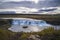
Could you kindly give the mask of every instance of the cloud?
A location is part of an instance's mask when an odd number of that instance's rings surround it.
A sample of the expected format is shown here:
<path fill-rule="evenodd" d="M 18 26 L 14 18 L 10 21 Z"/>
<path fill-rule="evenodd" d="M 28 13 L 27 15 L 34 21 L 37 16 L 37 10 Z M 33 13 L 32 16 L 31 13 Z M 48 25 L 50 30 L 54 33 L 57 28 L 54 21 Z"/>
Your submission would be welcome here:
<path fill-rule="evenodd" d="M 15 7 L 17 8 L 13 8 L 5 9 L 0 9 L 0 12 L 9 11 L 13 11 L 17 13 L 27 13 L 34 12 L 38 12 L 38 9 L 34 8 L 30 8 L 24 7 Z"/>
<path fill-rule="evenodd" d="M 36 2 L 41 1 L 55 1 L 53 0 L 0 0 L 0 1 L 5 2 L 14 1 L 18 2 L 19 1 L 32 1 Z M 58 0 L 58 1 L 59 1 L 60 0 Z"/>
<path fill-rule="evenodd" d="M 14 2 L 25 1 L 32 1 L 36 3 L 38 3 L 40 1 L 46 1 L 44 0 L 0 0 L 0 1 L 5 2 L 16 1 Z"/>
<path fill-rule="evenodd" d="M 22 7 L 23 6 L 23 7 L 30 7 L 30 8 L 42 8 L 42 7 L 56 7 L 56 6 L 60 6 L 60 1 L 59 0 L 56 0 L 56 1 L 55 0 L 4 0 L 4 1 L 2 0 L 2 3 L 0 2 L 0 9 L 3 9 L 3 8 L 14 8 L 14 7 Z M 36 5 L 35 3 L 37 3 Z M 14 1 L 12 2 L 12 1 Z M 1 1 L 1 0 L 0 0 Z M 35 2 L 35 3 L 34 2 Z"/>

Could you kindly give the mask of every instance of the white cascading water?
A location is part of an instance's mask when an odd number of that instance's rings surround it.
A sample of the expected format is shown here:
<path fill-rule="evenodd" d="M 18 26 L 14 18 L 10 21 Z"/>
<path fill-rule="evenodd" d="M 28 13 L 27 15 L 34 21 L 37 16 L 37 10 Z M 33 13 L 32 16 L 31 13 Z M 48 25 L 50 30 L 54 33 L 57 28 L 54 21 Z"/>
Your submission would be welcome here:
<path fill-rule="evenodd" d="M 26 18 L 16 18 L 18 19 L 13 19 L 12 24 L 10 28 L 7 29 L 10 30 L 14 32 L 37 32 L 43 30 L 43 29 L 51 26 L 51 25 L 46 23 L 45 21 L 41 20 L 32 19 Z"/>

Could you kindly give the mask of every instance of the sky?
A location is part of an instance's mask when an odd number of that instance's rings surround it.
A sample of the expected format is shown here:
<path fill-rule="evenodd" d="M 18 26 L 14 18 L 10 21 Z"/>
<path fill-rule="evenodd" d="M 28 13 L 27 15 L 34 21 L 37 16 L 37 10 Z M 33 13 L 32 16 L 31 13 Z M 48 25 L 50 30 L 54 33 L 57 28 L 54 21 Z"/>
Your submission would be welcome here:
<path fill-rule="evenodd" d="M 41 7 L 52 6 L 50 7 L 54 6 L 58 6 L 60 3 L 60 1 L 58 0 L 0 0 L 0 8 L 4 8 L 17 7 L 23 6 L 26 7 L 26 6 L 33 7 L 38 7 L 36 8 L 40 7 L 39 8 Z M 21 2 L 24 1 L 31 1 L 29 2 L 25 3 L 27 2 Z M 6 3 L 7 2 L 9 3 Z M 11 2 L 12 2 L 12 3 L 11 4 Z M 33 2 L 33 3 L 32 4 L 32 2 Z"/>
<path fill-rule="evenodd" d="M 17 1 L 15 2 L 22 1 L 32 1 L 36 3 L 40 0 L 3 0 L 3 2 L 10 1 Z"/>
<path fill-rule="evenodd" d="M 33 9 L 34 12 L 36 10 L 36 7 L 37 9 L 40 9 L 40 8 L 57 7 L 60 6 L 60 0 L 0 0 L 0 13 L 1 11 L 6 11 L 6 10 L 9 10 L 10 11 L 12 10 L 12 11 L 16 11 L 16 12 L 20 13 L 20 10 L 23 9 L 22 11 L 23 11 L 27 9 L 27 10 Z M 21 7 L 22 7 L 22 8 Z M 23 8 L 24 8 L 24 9 Z M 35 10 L 34 10 L 35 9 Z"/>
<path fill-rule="evenodd" d="M 13 1 L 17 2 L 22 1 L 32 1 L 36 3 L 38 3 L 40 1 L 53 1 L 51 0 L 0 0 L 0 1 L 4 2 Z"/>

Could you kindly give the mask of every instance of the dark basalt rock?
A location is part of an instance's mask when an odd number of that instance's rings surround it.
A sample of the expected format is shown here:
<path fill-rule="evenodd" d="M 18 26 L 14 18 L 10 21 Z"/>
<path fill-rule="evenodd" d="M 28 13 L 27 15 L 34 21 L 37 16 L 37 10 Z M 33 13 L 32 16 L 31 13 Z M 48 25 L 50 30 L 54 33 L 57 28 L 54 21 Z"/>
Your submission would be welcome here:
<path fill-rule="evenodd" d="M 28 26 L 23 26 L 23 28 L 28 28 Z"/>

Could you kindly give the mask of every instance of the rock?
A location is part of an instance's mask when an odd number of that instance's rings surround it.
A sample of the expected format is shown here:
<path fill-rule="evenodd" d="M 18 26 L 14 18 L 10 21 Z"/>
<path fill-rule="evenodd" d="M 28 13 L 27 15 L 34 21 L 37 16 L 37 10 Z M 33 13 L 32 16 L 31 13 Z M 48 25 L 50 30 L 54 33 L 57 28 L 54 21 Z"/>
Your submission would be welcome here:
<path fill-rule="evenodd" d="M 27 38 L 30 40 L 41 40 L 39 35 L 31 35 Z"/>

